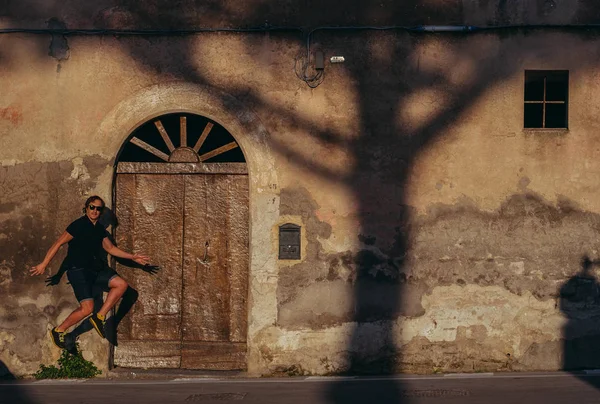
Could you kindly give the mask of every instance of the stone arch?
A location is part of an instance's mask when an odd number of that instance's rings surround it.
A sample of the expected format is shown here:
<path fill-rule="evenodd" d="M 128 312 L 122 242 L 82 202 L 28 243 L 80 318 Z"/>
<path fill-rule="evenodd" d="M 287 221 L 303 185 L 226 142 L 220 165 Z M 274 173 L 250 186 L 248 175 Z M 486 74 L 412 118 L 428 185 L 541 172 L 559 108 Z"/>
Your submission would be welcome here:
<path fill-rule="evenodd" d="M 204 116 L 218 123 L 227 129 L 239 144 L 245 156 L 251 178 L 254 173 L 269 171 L 275 175 L 274 168 L 274 157 L 268 143 L 269 134 L 256 115 L 249 109 L 232 96 L 223 92 L 203 86 L 185 83 L 155 85 L 144 89 L 117 104 L 102 121 L 97 132 L 97 136 L 102 139 L 109 138 L 114 140 L 107 151 L 112 156 L 117 156 L 120 147 L 125 142 L 132 131 L 143 123 L 164 114 L 181 112 L 185 112 Z"/>
<path fill-rule="evenodd" d="M 204 116 L 218 123 L 227 129 L 238 143 L 245 156 L 249 180 L 249 230 L 250 248 L 248 314 L 248 372 L 252 374 L 260 371 L 259 354 L 256 347 L 259 332 L 276 321 L 277 308 L 275 283 L 269 281 L 277 272 L 277 266 L 271 250 L 271 228 L 277 224 L 279 215 L 279 188 L 274 155 L 269 145 L 269 133 L 254 113 L 232 96 L 216 89 L 189 83 L 169 83 L 156 85 L 143 89 L 118 103 L 103 119 L 96 134 L 98 139 L 110 139 L 105 150 L 107 154 L 111 155 L 115 164 L 118 152 L 133 130 L 144 122 L 168 113 L 184 112 Z"/>

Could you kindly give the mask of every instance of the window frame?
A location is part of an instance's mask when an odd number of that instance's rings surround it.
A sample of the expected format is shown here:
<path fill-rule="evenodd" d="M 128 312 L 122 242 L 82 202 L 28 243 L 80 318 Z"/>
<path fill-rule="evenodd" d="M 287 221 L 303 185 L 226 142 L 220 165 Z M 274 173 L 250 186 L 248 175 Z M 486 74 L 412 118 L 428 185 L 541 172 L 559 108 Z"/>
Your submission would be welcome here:
<path fill-rule="evenodd" d="M 564 131 L 569 129 L 569 70 L 537 70 L 529 69 L 524 71 L 523 98 L 523 126 L 524 130 L 553 130 Z M 547 105 L 565 105 L 564 120 L 563 118 L 564 126 L 554 127 L 546 127 Z M 564 84 L 563 82 L 565 92 L 564 96 L 564 100 L 547 100 L 548 80 L 550 76 L 560 77 L 564 79 Z M 536 77 L 531 77 L 534 76 L 543 77 L 543 94 L 541 100 L 526 100 L 526 87 L 529 80 Z M 530 104 L 542 104 L 542 126 L 526 126 L 526 105 Z"/>

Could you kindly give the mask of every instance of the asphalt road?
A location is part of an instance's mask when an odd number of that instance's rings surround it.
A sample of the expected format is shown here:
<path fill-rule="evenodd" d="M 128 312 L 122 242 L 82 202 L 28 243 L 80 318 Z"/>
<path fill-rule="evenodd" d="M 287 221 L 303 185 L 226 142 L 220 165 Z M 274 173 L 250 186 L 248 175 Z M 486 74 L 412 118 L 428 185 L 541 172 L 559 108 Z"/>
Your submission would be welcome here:
<path fill-rule="evenodd" d="M 564 373 L 528 374 L 489 374 L 355 378 L 312 378 L 262 379 L 229 379 L 183 378 L 168 380 L 113 380 L 101 379 L 89 380 L 0 382 L 0 403 L 21 404 L 84 404 L 131 403 L 137 404 L 170 403 L 223 403 L 258 404 L 283 403 L 287 404 L 408 403 L 415 404 L 494 403 L 542 403 L 547 404 L 570 403 L 600 403 L 600 374 L 582 374 L 576 375 Z"/>

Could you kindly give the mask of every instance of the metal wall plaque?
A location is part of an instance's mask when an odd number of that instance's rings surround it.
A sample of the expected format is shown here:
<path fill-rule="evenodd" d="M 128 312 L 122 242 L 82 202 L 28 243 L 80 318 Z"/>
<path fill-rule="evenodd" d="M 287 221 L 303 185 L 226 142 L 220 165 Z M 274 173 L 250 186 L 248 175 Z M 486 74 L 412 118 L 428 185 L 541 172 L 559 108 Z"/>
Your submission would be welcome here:
<path fill-rule="evenodd" d="M 290 222 L 279 227 L 279 259 L 299 260 L 301 256 L 300 251 L 301 245 L 300 241 L 301 227 Z"/>

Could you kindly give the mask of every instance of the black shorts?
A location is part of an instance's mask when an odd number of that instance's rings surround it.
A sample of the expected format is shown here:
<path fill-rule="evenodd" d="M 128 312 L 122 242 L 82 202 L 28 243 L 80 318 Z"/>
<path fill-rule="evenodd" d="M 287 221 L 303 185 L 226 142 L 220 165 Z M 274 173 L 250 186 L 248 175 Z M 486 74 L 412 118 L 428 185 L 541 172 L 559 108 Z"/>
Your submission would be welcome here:
<path fill-rule="evenodd" d="M 72 267 L 67 272 L 67 277 L 71 285 L 75 295 L 78 301 L 90 300 L 104 292 L 109 292 L 109 281 L 119 275 L 111 268 L 107 266 L 98 271 L 93 269 Z"/>

